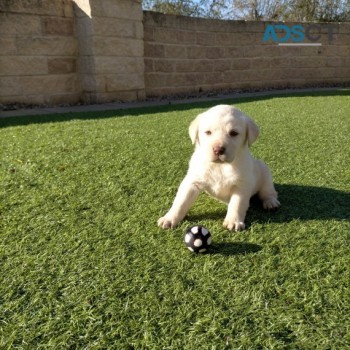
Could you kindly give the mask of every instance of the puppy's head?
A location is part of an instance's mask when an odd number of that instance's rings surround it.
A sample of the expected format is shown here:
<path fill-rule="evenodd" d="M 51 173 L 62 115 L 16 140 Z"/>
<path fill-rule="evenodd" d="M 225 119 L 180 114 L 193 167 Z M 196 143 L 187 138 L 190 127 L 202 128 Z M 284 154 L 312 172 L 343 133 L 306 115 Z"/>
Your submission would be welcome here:
<path fill-rule="evenodd" d="M 251 145 L 257 138 L 259 134 L 259 130 L 256 124 L 250 118 L 234 107 L 227 105 L 218 105 L 199 115 L 191 124 L 189 128 L 189 132 L 192 142 L 208 161 L 215 162 L 232 162 L 236 156 L 243 148 Z"/>

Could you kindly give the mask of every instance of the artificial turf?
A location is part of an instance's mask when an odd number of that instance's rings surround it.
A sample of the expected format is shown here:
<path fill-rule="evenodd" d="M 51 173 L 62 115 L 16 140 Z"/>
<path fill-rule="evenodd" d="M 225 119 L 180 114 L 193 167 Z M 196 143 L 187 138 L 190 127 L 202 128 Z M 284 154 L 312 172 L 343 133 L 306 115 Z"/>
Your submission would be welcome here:
<path fill-rule="evenodd" d="M 265 213 L 254 199 L 246 219 L 248 230 L 239 233 L 229 232 L 222 227 L 226 206 L 202 194 L 182 224 L 174 230 L 164 231 L 156 227 L 156 221 L 170 206 L 180 182 L 185 174 L 192 147 L 187 131 L 190 121 L 203 110 L 222 101 L 118 111 L 0 119 L 1 168 L 0 245 L 0 349 L 325 349 L 350 349 L 350 258 L 349 249 L 350 227 L 350 91 L 343 91 L 223 101 L 235 105 L 253 118 L 261 128 L 261 135 L 252 148 L 253 154 L 267 163 L 272 170 L 282 207 L 277 213 Z M 210 229 L 214 243 L 209 254 L 196 255 L 189 252 L 182 241 L 185 228 L 200 223 Z"/>

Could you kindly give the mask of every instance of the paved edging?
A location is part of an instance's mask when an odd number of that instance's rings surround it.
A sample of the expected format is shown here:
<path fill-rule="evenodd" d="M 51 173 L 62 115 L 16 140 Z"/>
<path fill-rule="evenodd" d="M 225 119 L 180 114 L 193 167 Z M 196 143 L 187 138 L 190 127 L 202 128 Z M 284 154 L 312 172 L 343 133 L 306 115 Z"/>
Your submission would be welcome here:
<path fill-rule="evenodd" d="M 58 107 L 47 107 L 27 109 L 21 109 L 10 111 L 0 111 L 0 118 L 22 116 L 27 116 L 70 113 L 87 112 L 93 112 L 125 109 L 167 105 L 171 104 L 175 105 L 192 103 L 214 101 L 218 101 L 226 99 L 236 99 L 250 97 L 270 96 L 291 94 L 298 93 L 316 92 L 349 90 L 349 88 L 330 87 L 332 88 L 320 88 L 298 89 L 271 90 L 266 91 L 242 93 L 220 94 L 216 96 L 208 96 L 195 98 L 179 99 L 171 99 L 148 101 L 126 102 L 125 103 L 117 102 L 101 104 Z"/>

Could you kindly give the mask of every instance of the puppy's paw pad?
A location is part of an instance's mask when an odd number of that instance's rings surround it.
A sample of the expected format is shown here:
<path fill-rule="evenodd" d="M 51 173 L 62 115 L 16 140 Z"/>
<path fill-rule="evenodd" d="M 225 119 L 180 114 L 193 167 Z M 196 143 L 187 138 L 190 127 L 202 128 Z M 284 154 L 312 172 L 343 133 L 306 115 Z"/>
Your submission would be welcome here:
<path fill-rule="evenodd" d="M 245 225 L 244 222 L 239 221 L 235 221 L 225 220 L 223 224 L 224 227 L 231 231 L 241 231 L 245 229 Z"/>
<path fill-rule="evenodd" d="M 168 229 L 176 227 L 175 226 L 175 225 L 173 221 L 164 216 L 164 217 L 159 218 L 157 222 L 158 226 L 164 229 Z"/>
<path fill-rule="evenodd" d="M 277 198 L 270 198 L 263 201 L 263 208 L 266 210 L 271 211 L 276 210 L 280 207 L 280 203 Z"/>

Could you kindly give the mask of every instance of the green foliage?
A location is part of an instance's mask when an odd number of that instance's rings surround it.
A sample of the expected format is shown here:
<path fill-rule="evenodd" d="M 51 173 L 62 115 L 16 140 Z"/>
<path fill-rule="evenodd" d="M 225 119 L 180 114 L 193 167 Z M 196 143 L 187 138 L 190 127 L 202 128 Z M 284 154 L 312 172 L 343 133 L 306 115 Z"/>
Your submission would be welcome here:
<path fill-rule="evenodd" d="M 254 0 L 213 0 L 209 1 L 201 0 L 144 0 L 143 5 L 145 9 L 166 13 L 179 15 L 212 18 L 239 19 L 252 20 L 298 21 L 301 22 L 308 21 L 335 22 L 343 22 L 350 21 L 350 0 L 312 0 L 264 0 L 260 1 Z"/>
<path fill-rule="evenodd" d="M 203 194 L 182 224 L 175 230 L 165 231 L 156 227 L 156 221 L 168 208 L 185 173 L 192 148 L 187 132 L 188 125 L 195 115 L 214 104 L 207 103 L 148 108 L 111 112 L 102 112 L 0 119 L 1 166 L 0 209 L 0 349 L 286 349 L 346 349 L 350 347 L 349 328 L 349 233 L 350 181 L 349 166 L 349 91 L 332 93 L 224 101 L 236 105 L 254 118 L 261 128 L 261 136 L 251 149 L 256 157 L 264 159 L 272 169 L 282 205 L 278 213 L 265 213 L 254 200 L 247 216 L 248 229 L 241 233 L 230 233 L 222 228 L 226 207 Z M 210 254 L 192 255 L 182 242 L 185 229 L 200 222 L 211 230 L 214 242 Z"/>
<path fill-rule="evenodd" d="M 196 17 L 217 18 L 223 18 L 225 15 L 225 11 L 227 8 L 226 0 L 209 0 L 211 1 L 203 0 L 143 0 L 143 6 L 146 10 L 150 10 L 162 13 Z"/>
<path fill-rule="evenodd" d="M 144 2 L 144 7 L 153 11 L 164 13 L 180 15 L 187 16 L 199 16 L 199 6 L 194 1 L 188 0 L 167 1 L 157 0 L 149 1 Z"/>

